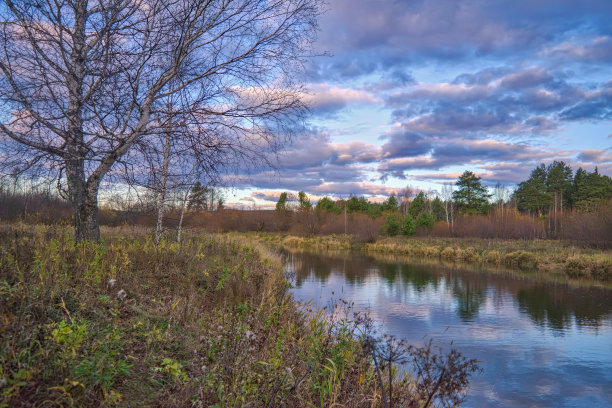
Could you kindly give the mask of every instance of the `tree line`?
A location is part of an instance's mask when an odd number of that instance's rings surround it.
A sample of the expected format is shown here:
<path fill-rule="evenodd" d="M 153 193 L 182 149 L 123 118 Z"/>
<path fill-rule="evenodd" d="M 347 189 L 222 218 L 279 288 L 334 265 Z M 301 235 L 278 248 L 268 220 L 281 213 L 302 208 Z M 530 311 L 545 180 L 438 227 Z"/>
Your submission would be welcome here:
<path fill-rule="evenodd" d="M 515 227 L 512 236 L 551 237 L 561 237 L 561 218 L 565 211 L 567 219 L 571 214 L 592 213 L 604 214 L 602 222 L 607 222 L 609 209 L 606 205 L 612 197 L 612 179 L 608 176 L 600 174 L 596 167 L 591 173 L 581 168 L 574 173 L 569 165 L 561 161 L 555 161 L 548 165 L 542 164 L 533 169 L 528 179 L 519 183 L 513 192 L 498 183 L 491 193 L 480 177 L 471 171 L 465 171 L 454 184 L 445 184 L 440 192 L 417 192 L 408 187 L 396 195 L 392 195 L 381 202 L 373 202 L 362 196 L 353 196 L 334 200 L 326 196 L 313 205 L 302 190 L 293 201 L 295 205 L 290 205 L 292 195 L 284 192 L 280 195 L 275 212 L 285 218 L 286 228 L 289 228 L 288 214 L 293 211 L 301 214 L 293 221 L 298 223 L 308 217 L 304 214 L 312 213 L 311 219 L 322 219 L 321 214 L 331 214 L 339 216 L 350 214 L 361 214 L 373 219 L 384 218 L 383 230 L 386 234 L 411 236 L 419 231 L 431 232 L 437 222 L 444 222 L 452 235 L 460 235 L 467 230 L 476 228 L 477 221 L 469 216 L 488 216 L 491 220 L 481 222 L 481 229 L 512 229 L 505 225 L 511 222 L 518 224 L 531 224 L 531 226 Z M 528 222 L 522 215 L 533 220 Z M 456 231 L 457 221 L 460 229 Z M 548 223 L 542 228 L 542 222 Z"/>

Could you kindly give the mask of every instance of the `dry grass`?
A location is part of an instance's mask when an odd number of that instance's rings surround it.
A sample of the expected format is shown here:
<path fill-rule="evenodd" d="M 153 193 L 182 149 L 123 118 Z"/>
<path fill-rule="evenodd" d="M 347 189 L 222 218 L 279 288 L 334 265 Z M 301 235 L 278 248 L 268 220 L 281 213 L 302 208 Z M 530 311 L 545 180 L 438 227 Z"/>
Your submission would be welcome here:
<path fill-rule="evenodd" d="M 569 278 L 589 278 L 602 281 L 612 280 L 612 250 L 600 250 L 577 247 L 563 241 L 543 240 L 493 240 L 446 238 L 433 238 L 425 239 L 396 237 L 380 240 L 374 243 L 366 244 L 363 249 L 370 252 L 389 253 L 437 259 L 453 260 L 457 262 L 476 263 L 495 265 L 502 265 L 527 271 L 538 269 L 555 273 L 564 272 Z"/>
<path fill-rule="evenodd" d="M 256 407 L 279 406 L 335 406 L 368 407 L 382 406 L 380 380 L 387 384 L 388 374 L 377 375 L 372 360 L 374 354 L 363 348 L 363 333 L 359 325 L 350 320 L 302 308 L 288 296 L 280 258 L 268 250 L 233 236 L 191 235 L 180 245 L 168 241 L 156 246 L 147 232 L 104 230 L 103 242 L 76 244 L 68 230 L 62 227 L 0 226 L 0 313 L 2 320 L 0 331 L 0 407 L 13 406 L 249 406 Z M 396 407 L 421 402 L 425 392 L 420 379 L 398 374 L 400 370 L 392 368 L 393 396 Z M 463 389 L 455 389 L 452 394 L 457 397 Z"/>

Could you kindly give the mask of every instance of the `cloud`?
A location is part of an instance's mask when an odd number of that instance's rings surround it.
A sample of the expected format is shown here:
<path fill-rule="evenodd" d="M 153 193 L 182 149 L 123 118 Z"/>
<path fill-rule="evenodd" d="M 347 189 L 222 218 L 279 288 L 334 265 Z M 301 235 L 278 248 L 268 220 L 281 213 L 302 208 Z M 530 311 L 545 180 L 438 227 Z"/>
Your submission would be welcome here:
<path fill-rule="evenodd" d="M 612 80 L 601 87 L 601 88 L 591 92 L 585 93 L 583 98 L 579 100 L 572 106 L 565 109 L 559 113 L 559 118 L 566 121 L 589 120 L 603 120 L 612 119 Z"/>
<path fill-rule="evenodd" d="M 596 163 L 605 163 L 612 162 L 612 153 L 610 149 L 585 149 L 581 150 L 577 157 L 577 159 L 582 161 Z"/>
<path fill-rule="evenodd" d="M 383 180 L 391 176 L 402 179 L 416 176 L 408 174 L 409 171 L 423 169 L 440 169 L 450 166 L 468 165 L 472 167 L 486 168 L 485 164 L 503 161 L 513 161 L 517 163 L 535 163 L 539 160 L 545 160 L 551 157 L 552 152 L 523 143 L 513 143 L 491 139 L 484 140 L 455 138 L 451 139 L 427 138 L 420 138 L 422 143 L 429 146 L 428 154 L 411 157 L 393 157 L 381 161 L 377 169 Z M 502 179 L 501 175 L 497 180 L 519 180 L 514 176 L 507 174 Z M 569 152 L 556 152 L 555 155 L 561 158 L 569 158 Z M 435 173 L 435 178 L 441 173 Z"/>
<path fill-rule="evenodd" d="M 397 194 L 400 189 L 396 188 L 372 183 L 364 182 L 338 183 L 339 182 L 326 182 L 312 189 L 312 191 L 318 194 L 341 195 L 386 195 Z"/>
<path fill-rule="evenodd" d="M 315 69 L 321 78 L 353 78 L 381 71 L 390 71 L 398 67 L 432 62 L 453 64 L 474 58 L 505 59 L 513 58 L 517 60 L 536 57 L 547 59 L 562 57 L 566 61 L 610 61 L 612 31 L 608 19 L 612 12 L 612 4 L 606 0 L 583 2 L 576 0 L 544 0 L 540 1 L 518 0 L 503 3 L 480 0 L 468 2 L 458 2 L 454 0 L 389 1 L 371 0 L 335 0 L 321 19 L 321 33 L 318 44 L 320 50 L 332 52 L 333 58 L 323 58 Z"/>
<path fill-rule="evenodd" d="M 412 147 L 424 137 L 452 138 L 461 136 L 466 138 L 503 137 L 525 138 L 551 135 L 562 130 L 565 122 L 590 120 L 595 121 L 612 119 L 612 81 L 604 84 L 577 84 L 575 75 L 567 72 L 553 72 L 540 67 L 530 66 L 512 69 L 508 67 L 490 68 L 475 72 L 458 75 L 453 82 L 435 83 L 415 83 L 384 97 L 386 107 L 393 109 L 393 118 L 396 122 L 396 126 L 382 136 L 398 147 L 387 146 L 387 151 L 398 150 L 410 139 Z M 421 150 L 412 154 L 423 154 L 424 144 L 418 143 Z"/>
<path fill-rule="evenodd" d="M 599 62 L 612 62 L 612 36 L 606 35 L 584 39 L 576 38 L 572 41 L 563 42 L 542 51 L 542 55 L 555 59 L 560 59 L 566 61 Z"/>
<path fill-rule="evenodd" d="M 309 91 L 303 95 L 303 100 L 313 113 L 320 115 L 331 114 L 335 113 L 353 104 L 376 104 L 382 101 L 373 94 L 364 90 L 335 86 L 325 83 L 311 84 L 305 88 Z"/>

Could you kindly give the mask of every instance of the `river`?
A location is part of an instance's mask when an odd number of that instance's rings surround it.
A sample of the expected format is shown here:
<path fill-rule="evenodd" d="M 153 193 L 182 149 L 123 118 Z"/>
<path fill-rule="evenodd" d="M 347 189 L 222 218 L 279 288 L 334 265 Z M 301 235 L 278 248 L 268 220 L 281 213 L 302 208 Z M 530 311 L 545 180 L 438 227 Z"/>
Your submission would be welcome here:
<path fill-rule="evenodd" d="M 311 301 L 317 307 L 328 306 L 340 299 L 353 303 L 356 311 L 368 311 L 384 332 L 402 338 L 415 345 L 420 345 L 431 337 L 438 345 L 447 346 L 451 343 L 467 357 L 478 359 L 484 371 L 472 377 L 465 407 L 612 407 L 612 289 L 547 280 L 537 274 L 526 274 L 507 271 L 482 271 L 466 266 L 424 263 L 407 258 L 377 257 L 356 253 L 323 253 L 291 252 L 287 254 L 286 270 L 294 279 L 293 296 L 301 302 Z"/>

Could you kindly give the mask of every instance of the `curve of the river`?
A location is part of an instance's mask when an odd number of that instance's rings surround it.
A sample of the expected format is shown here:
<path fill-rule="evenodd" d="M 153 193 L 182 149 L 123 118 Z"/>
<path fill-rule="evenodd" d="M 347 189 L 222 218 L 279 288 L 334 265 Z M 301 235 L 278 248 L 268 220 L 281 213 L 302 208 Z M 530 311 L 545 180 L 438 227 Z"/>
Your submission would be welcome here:
<path fill-rule="evenodd" d="M 522 274 L 477 271 L 457 266 L 424 264 L 406 260 L 382 259 L 355 253 L 325 254 L 295 252 L 287 254 L 286 270 L 294 276 L 293 296 L 300 301 L 311 301 L 316 306 L 322 307 L 340 299 L 354 303 L 357 310 L 368 311 L 385 332 L 418 344 L 429 338 L 442 345 L 453 343 L 466 357 L 479 359 L 484 372 L 472 378 L 469 394 L 464 407 L 612 407 L 612 289 L 593 286 L 576 286 L 566 282 L 553 282 Z"/>

